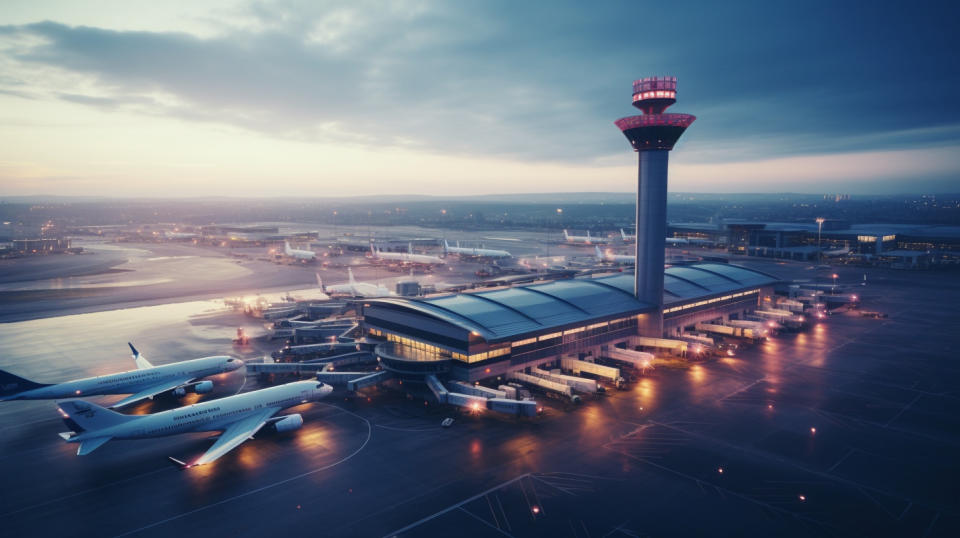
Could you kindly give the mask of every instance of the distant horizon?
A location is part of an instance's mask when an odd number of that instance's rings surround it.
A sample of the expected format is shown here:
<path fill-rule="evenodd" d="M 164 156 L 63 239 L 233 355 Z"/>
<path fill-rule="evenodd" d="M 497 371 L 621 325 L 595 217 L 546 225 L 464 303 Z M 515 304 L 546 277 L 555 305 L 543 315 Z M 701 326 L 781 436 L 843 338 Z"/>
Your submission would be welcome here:
<path fill-rule="evenodd" d="M 375 194 L 332 196 L 301 196 L 279 195 L 275 196 L 209 195 L 158 196 L 90 195 L 67 195 L 45 194 L 19 195 L 0 195 L 0 203 L 14 203 L 32 200 L 120 201 L 232 201 L 264 200 L 275 201 L 305 201 L 370 200 L 382 199 L 383 203 L 398 201 L 421 201 L 471 200 L 487 198 L 502 198 L 529 199 L 557 197 L 576 197 L 580 200 L 569 200 L 564 203 L 576 202 L 593 203 L 582 197 L 630 197 L 636 194 L 630 191 L 545 191 L 539 192 L 475 194 L 463 195 L 413 194 Z M 867 193 L 835 192 L 713 192 L 669 191 L 668 197 L 686 196 L 721 197 L 795 197 L 817 198 L 841 195 L 862 199 L 883 198 L 937 196 L 955 196 L 960 198 L 960 190 L 956 191 L 930 192 Z M 623 203 L 634 203 L 628 199 Z"/>

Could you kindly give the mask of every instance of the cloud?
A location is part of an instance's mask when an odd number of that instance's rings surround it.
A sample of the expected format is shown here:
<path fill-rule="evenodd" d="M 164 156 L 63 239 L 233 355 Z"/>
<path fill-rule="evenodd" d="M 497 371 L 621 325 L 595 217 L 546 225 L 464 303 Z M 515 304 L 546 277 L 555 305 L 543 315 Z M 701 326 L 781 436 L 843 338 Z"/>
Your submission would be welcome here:
<path fill-rule="evenodd" d="M 232 125 L 280 139 L 378 148 L 409 148 L 427 153 L 605 166 L 618 163 L 629 148 L 611 121 L 629 114 L 630 80 L 637 76 L 672 73 L 680 76 L 680 103 L 674 108 L 699 116 L 680 145 L 692 164 L 724 163 L 829 153 L 911 149 L 960 143 L 960 110 L 953 93 L 960 82 L 956 61 L 957 37 L 949 26 L 957 7 L 858 8 L 812 3 L 797 6 L 696 4 L 688 10 L 654 3 L 641 7 L 632 2 L 586 6 L 578 2 L 449 4 L 430 2 L 305 2 L 282 0 L 218 11 L 207 21 L 215 31 L 203 34 L 97 28 L 50 21 L 0 27 L 0 70 L 13 74 L 0 79 L 0 93 L 57 99 L 98 108 Z M 907 27 L 925 28 L 908 39 L 890 40 L 891 31 Z"/>

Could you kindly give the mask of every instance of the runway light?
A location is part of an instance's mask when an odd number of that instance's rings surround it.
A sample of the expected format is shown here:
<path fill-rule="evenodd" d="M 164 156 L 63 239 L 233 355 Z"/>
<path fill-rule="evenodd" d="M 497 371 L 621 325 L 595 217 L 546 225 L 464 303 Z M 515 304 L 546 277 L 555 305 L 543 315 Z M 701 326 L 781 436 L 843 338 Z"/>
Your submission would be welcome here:
<path fill-rule="evenodd" d="M 533 506 L 532 509 L 531 508 L 533 514 L 536 515 L 540 513 L 540 508 L 537 506 Z"/>
<path fill-rule="evenodd" d="M 798 494 L 798 498 L 801 502 L 805 502 L 806 500 L 806 496 L 802 494 L 800 494 L 799 496 Z"/>
<path fill-rule="evenodd" d="M 722 467 L 719 467 L 718 469 L 718 473 L 721 474 L 723 474 L 724 470 Z"/>
<path fill-rule="evenodd" d="M 774 409 L 772 404 L 768 404 L 767 408 L 770 410 Z"/>
<path fill-rule="evenodd" d="M 811 427 L 810 429 L 811 435 L 815 435 L 816 433 L 816 429 L 815 427 Z"/>

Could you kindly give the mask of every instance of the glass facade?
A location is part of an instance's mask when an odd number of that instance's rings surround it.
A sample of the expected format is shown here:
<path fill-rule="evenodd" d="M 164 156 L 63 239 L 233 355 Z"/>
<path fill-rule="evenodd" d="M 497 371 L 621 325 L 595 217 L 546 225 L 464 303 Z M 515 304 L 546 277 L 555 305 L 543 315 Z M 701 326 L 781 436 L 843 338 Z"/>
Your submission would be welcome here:
<path fill-rule="evenodd" d="M 755 289 L 751 290 L 745 291 L 722 296 L 677 306 L 669 307 L 664 309 L 664 315 L 673 313 L 723 302 L 729 301 L 751 295 L 759 294 L 760 289 Z"/>

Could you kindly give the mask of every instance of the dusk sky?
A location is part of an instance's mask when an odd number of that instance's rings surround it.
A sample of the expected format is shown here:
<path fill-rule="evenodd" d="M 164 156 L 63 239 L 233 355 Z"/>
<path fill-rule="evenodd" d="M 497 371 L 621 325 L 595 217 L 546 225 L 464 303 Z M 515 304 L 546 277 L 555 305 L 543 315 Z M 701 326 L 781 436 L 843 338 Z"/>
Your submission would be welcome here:
<path fill-rule="evenodd" d="M 678 103 L 670 110 L 698 116 L 671 155 L 670 191 L 907 193 L 960 191 L 960 41 L 957 30 L 960 8 L 956 2 L 391 2 L 247 1 L 87 2 L 6 0 L 0 8 L 0 196 L 35 194 L 139 196 L 325 196 L 416 193 L 446 195 L 524 192 L 631 191 L 636 187 L 636 156 L 612 121 L 638 112 L 630 106 L 632 79 L 655 75 L 678 76 Z"/>

